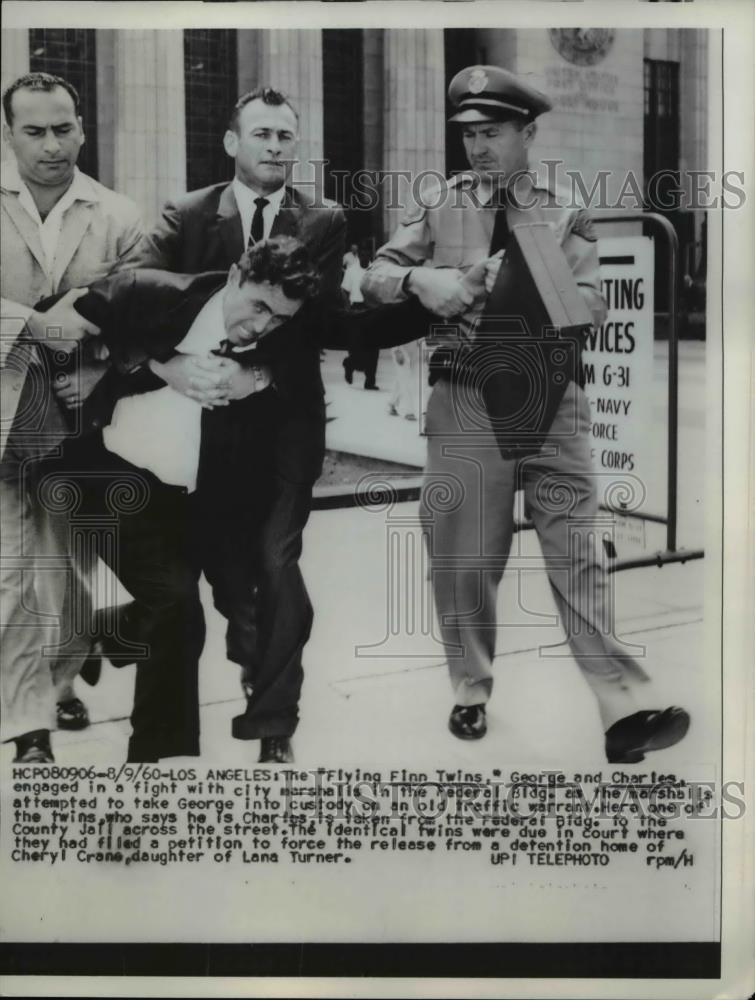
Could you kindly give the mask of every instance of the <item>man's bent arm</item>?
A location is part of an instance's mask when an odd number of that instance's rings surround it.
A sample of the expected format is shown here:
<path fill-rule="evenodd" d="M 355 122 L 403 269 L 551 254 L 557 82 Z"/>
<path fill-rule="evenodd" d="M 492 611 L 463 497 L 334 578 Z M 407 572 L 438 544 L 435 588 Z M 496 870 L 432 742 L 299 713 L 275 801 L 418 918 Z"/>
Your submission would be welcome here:
<path fill-rule="evenodd" d="M 407 281 L 413 269 L 417 268 L 432 256 L 433 246 L 426 209 L 418 205 L 413 205 L 406 211 L 400 224 L 390 240 L 378 250 L 375 260 L 371 262 L 362 280 L 361 289 L 366 301 L 372 304 L 383 304 L 403 301 L 410 297 Z"/>
<path fill-rule="evenodd" d="M 175 272 L 179 270 L 181 242 L 183 238 L 181 210 L 170 200 L 164 206 L 160 220 L 151 232 L 143 234 L 130 257 L 130 267 L 151 268 Z"/>
<path fill-rule="evenodd" d="M 427 336 L 433 323 L 439 322 L 439 318 L 423 307 L 419 300 L 412 296 L 409 300 L 357 311 L 341 310 L 330 311 L 323 322 L 317 324 L 318 331 L 322 331 L 319 341 L 321 348 L 357 351 L 375 349 L 386 349 L 402 345 Z"/>
<path fill-rule="evenodd" d="M 324 239 L 316 262 L 321 278 L 321 297 L 332 305 L 340 302 L 340 288 L 342 277 L 342 261 L 345 250 L 346 228 L 346 221 L 343 209 L 339 206 L 333 210 L 329 227 Z"/>

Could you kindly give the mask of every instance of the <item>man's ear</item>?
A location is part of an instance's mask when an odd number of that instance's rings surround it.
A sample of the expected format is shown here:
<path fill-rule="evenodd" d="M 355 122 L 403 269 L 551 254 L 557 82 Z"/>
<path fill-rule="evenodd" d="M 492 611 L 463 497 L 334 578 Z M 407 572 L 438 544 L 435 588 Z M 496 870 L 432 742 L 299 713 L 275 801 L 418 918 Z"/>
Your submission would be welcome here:
<path fill-rule="evenodd" d="M 238 287 L 240 283 L 241 273 L 239 266 L 235 263 L 233 263 L 229 270 L 227 281 L 227 285 L 233 287 Z"/>
<path fill-rule="evenodd" d="M 238 135 L 233 129 L 229 129 L 224 133 L 223 143 L 225 151 L 229 157 L 235 158 L 238 148 Z"/>
<path fill-rule="evenodd" d="M 537 124 L 534 122 L 530 122 L 524 127 L 523 134 L 523 140 L 525 147 L 528 147 L 534 139 L 537 131 Z"/>
<path fill-rule="evenodd" d="M 2 128 L 2 132 L 3 140 L 10 145 L 12 140 L 12 133 L 11 129 L 8 125 L 4 123 Z"/>
<path fill-rule="evenodd" d="M 82 138 L 82 144 L 86 143 L 86 136 L 83 125 L 83 121 L 81 116 L 77 116 L 77 119 L 79 126 Z"/>

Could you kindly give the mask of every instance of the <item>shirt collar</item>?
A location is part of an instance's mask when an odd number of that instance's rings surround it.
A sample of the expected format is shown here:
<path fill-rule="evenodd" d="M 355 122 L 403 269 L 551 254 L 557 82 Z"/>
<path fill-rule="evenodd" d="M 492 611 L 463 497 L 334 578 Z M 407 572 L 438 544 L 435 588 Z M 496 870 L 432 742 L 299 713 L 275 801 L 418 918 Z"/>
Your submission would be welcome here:
<path fill-rule="evenodd" d="M 265 197 L 269 203 L 267 207 L 272 210 L 273 214 L 277 215 L 280 209 L 285 193 L 285 184 L 274 192 L 267 194 L 262 194 L 241 182 L 237 177 L 234 177 L 232 184 L 235 197 L 238 205 L 251 212 L 255 210 L 254 200 L 259 197 Z"/>
<path fill-rule="evenodd" d="M 38 225 L 42 224 L 40 215 L 28 186 L 22 178 L 18 169 L 17 163 L 14 159 L 3 162 L 0 168 L 1 183 L 3 190 L 17 194 L 19 203 Z M 77 200 L 88 202 L 99 201 L 99 195 L 91 178 L 84 174 L 74 167 L 72 182 L 52 209 L 60 216 Z"/>
<path fill-rule="evenodd" d="M 493 201 L 495 190 L 494 186 L 489 184 L 482 184 L 480 178 L 476 178 L 472 188 L 477 203 L 482 207 L 489 205 Z M 516 176 L 513 183 L 513 192 L 518 193 L 522 192 L 524 186 L 533 187 L 533 178 L 531 168 L 527 167 L 523 171 Z M 511 182 L 505 186 L 508 187 Z"/>

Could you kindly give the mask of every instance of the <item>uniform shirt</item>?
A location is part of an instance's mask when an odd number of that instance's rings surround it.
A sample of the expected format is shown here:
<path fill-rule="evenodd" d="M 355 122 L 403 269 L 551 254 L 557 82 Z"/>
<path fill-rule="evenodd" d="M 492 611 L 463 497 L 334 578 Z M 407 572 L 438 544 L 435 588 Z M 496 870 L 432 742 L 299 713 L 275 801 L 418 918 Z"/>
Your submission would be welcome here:
<path fill-rule="evenodd" d="M 281 186 L 276 192 L 264 195 L 247 186 L 235 177 L 232 183 L 234 195 L 238 206 L 241 218 L 244 242 L 244 247 L 248 246 L 253 218 L 256 210 L 255 199 L 262 196 L 267 199 L 268 203 L 263 209 L 263 239 L 269 238 L 275 219 L 280 209 L 285 192 L 285 186 Z"/>
<path fill-rule="evenodd" d="M 362 291 L 367 301 L 375 304 L 399 301 L 408 297 L 403 284 L 411 268 L 428 264 L 438 268 L 453 268 L 464 272 L 489 255 L 497 206 L 491 203 L 492 193 L 479 188 L 479 178 L 473 174 L 462 174 L 426 193 L 424 200 L 433 208 L 420 203 L 410 203 L 394 235 L 378 252 L 362 281 Z M 516 188 L 516 204 L 507 204 L 506 217 L 509 229 L 519 223 L 549 222 L 563 250 L 579 287 L 592 313 L 595 324 L 599 326 L 606 314 L 600 285 L 596 236 L 586 209 L 572 206 L 528 173 L 520 175 Z M 458 320 L 458 338 L 467 342 L 473 335 L 475 321 L 484 310 L 485 298 L 481 296 Z"/>
<path fill-rule="evenodd" d="M 149 470 L 165 484 L 183 487 L 190 492 L 196 488 L 201 436 L 202 407 L 200 403 L 177 392 L 169 386 L 152 391 L 122 398 L 116 403 L 110 425 L 103 430 L 103 437 L 106 448 L 137 467 Z M 225 337 L 222 305 L 224 289 L 220 289 L 203 306 L 186 335 L 176 348 L 180 353 L 205 355 L 217 348 Z M 255 344 L 234 353 L 256 349 Z"/>

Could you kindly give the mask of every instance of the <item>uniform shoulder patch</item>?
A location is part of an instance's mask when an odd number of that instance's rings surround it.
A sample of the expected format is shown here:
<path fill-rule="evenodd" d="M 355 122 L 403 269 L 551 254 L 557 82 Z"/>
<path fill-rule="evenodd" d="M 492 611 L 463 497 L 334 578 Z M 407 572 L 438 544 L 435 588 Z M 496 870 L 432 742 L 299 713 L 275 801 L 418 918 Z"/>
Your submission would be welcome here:
<path fill-rule="evenodd" d="M 427 207 L 419 202 L 413 200 L 405 206 L 401 220 L 401 226 L 407 226 L 412 225 L 423 220 L 427 214 Z"/>

